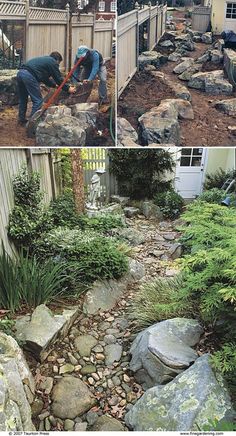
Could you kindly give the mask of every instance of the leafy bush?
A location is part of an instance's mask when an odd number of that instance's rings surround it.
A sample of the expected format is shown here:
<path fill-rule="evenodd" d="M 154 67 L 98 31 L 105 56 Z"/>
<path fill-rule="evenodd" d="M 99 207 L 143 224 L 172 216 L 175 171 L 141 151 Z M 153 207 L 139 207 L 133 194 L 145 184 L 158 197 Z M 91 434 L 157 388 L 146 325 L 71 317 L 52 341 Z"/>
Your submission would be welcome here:
<path fill-rule="evenodd" d="M 214 368 L 224 374 L 233 373 L 236 367 L 236 345 L 235 341 L 230 343 L 225 343 L 222 348 L 222 349 L 216 352 L 215 352 L 213 356 L 211 356 L 211 361 L 213 365 Z"/>
<path fill-rule="evenodd" d="M 186 316 L 186 306 L 179 303 L 179 301 L 176 303 L 178 292 L 182 284 L 182 277 L 177 276 L 174 278 L 167 278 L 158 277 L 155 281 L 147 283 L 141 286 L 136 294 L 133 306 L 135 318 L 136 318 L 140 327 L 146 327 L 160 321 L 177 316 Z"/>
<path fill-rule="evenodd" d="M 158 188 L 163 181 L 163 176 L 167 172 L 173 172 L 174 161 L 170 153 L 163 149 L 138 150 L 130 149 L 117 149 L 109 151 L 110 163 L 110 168 L 112 172 L 117 178 L 119 187 L 119 191 L 121 195 L 127 195 L 134 199 L 143 199 L 148 198 L 152 199 L 155 193 L 158 192 Z M 165 181 L 164 186 L 168 183 L 168 188 L 170 185 L 170 181 L 169 183 Z"/>
<path fill-rule="evenodd" d="M 9 335 L 13 336 L 13 332 L 12 329 L 14 328 L 15 322 L 15 321 L 7 317 L 3 317 L 5 318 L 0 319 L 0 331 L 1 331 L 6 334 Z"/>
<path fill-rule="evenodd" d="M 17 257 L 10 257 L 6 252 L 2 244 L 2 251 L 0 255 L 0 306 L 5 309 L 9 309 L 13 312 L 20 308 L 21 304 L 23 303 L 31 307 L 35 307 L 40 304 L 49 302 L 57 295 L 65 290 L 65 284 L 68 279 L 68 275 L 65 272 L 65 263 L 56 264 L 49 260 L 40 263 L 35 257 L 30 258 L 21 251 Z"/>
<path fill-rule="evenodd" d="M 74 199 L 72 192 L 69 191 L 58 197 L 58 198 L 50 203 L 50 212 L 55 226 L 65 226 L 72 229 L 76 227 L 83 229 L 93 229 L 101 233 L 105 233 L 114 228 L 120 227 L 124 227 L 121 215 L 115 215 L 109 214 L 103 215 L 96 217 L 90 218 L 85 215 L 78 215 L 75 209 Z"/>
<path fill-rule="evenodd" d="M 170 190 L 170 191 L 163 192 L 156 195 L 155 195 L 154 199 L 154 203 L 159 207 L 165 218 L 175 219 L 179 216 L 182 210 L 184 205 L 184 201 L 182 197 L 177 193 L 174 191 Z"/>
<path fill-rule="evenodd" d="M 13 181 L 13 186 L 15 206 L 9 220 L 9 227 L 8 232 L 10 236 L 18 246 L 22 246 L 29 247 L 33 239 L 37 238 L 42 232 L 48 230 L 52 225 L 50 214 L 43 208 L 41 200 L 42 200 L 42 194 L 40 191 L 40 178 L 39 174 L 35 172 L 29 173 L 26 167 L 23 167 L 22 169 Z"/>
<path fill-rule="evenodd" d="M 216 203 L 218 204 L 222 202 L 226 197 L 230 197 L 231 202 L 235 201 L 235 194 L 227 194 L 223 191 L 220 189 L 216 188 L 212 188 L 212 189 L 204 191 L 203 192 L 198 198 L 198 200 L 203 201 L 210 203 Z"/>
<path fill-rule="evenodd" d="M 118 249 L 117 244 L 113 241 L 99 235 L 92 231 L 82 231 L 77 229 L 57 228 L 42 236 L 35 244 L 35 251 L 36 256 L 42 259 L 54 258 L 57 262 L 66 261 L 67 266 L 70 270 L 75 272 L 77 279 L 83 282 L 92 282 L 97 279 L 114 278 L 120 278 L 128 269 L 128 262 L 126 257 Z"/>
<path fill-rule="evenodd" d="M 207 174 L 205 179 L 204 188 L 205 190 L 209 190 L 213 188 L 217 188 L 220 189 L 223 185 L 225 181 L 229 178 L 235 178 L 236 176 L 236 170 L 232 170 L 226 171 L 221 168 L 220 169 L 211 174 Z"/>

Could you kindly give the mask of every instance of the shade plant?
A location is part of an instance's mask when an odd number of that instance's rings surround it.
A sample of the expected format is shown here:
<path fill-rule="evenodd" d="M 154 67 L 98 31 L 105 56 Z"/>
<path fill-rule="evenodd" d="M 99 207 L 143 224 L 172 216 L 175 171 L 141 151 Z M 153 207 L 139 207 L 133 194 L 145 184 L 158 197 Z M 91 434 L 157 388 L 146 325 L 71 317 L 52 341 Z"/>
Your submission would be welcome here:
<path fill-rule="evenodd" d="M 117 179 L 119 187 L 119 191 L 121 195 L 128 195 L 132 199 L 136 199 L 138 200 L 147 198 L 151 200 L 157 192 L 161 192 L 170 188 L 172 182 L 168 180 L 167 175 L 172 172 L 175 164 L 173 157 L 169 152 L 163 149 L 138 150 L 136 149 L 117 149 L 115 150 L 109 150 L 110 164 L 110 169 Z"/>

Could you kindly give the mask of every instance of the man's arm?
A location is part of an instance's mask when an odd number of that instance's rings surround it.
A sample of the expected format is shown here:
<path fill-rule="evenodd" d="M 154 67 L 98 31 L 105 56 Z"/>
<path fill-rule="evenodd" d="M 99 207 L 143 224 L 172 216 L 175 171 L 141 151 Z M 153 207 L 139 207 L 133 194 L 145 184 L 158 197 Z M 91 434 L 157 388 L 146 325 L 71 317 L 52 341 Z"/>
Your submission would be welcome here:
<path fill-rule="evenodd" d="M 93 54 L 93 63 L 91 72 L 89 77 L 88 78 L 89 82 L 90 81 L 94 80 L 99 70 L 99 54 L 96 52 L 91 53 Z"/>
<path fill-rule="evenodd" d="M 54 80 L 55 81 L 57 85 L 61 85 L 61 84 L 63 81 L 63 79 L 59 69 L 59 65 L 55 62 L 56 63 L 52 65 L 51 71 L 51 75 Z M 70 87 L 68 84 L 66 84 L 63 86 L 63 90 L 68 92 Z"/>
<path fill-rule="evenodd" d="M 46 86 L 51 88 L 55 88 L 56 86 L 55 82 L 53 82 L 53 81 L 49 79 L 45 79 L 43 82 Z"/>

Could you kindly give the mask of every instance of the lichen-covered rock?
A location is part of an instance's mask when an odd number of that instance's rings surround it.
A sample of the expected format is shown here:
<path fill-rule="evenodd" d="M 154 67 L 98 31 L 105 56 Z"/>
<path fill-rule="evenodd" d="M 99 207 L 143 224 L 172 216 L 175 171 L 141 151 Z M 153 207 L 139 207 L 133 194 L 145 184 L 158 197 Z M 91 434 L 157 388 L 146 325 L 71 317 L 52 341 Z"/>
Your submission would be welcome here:
<path fill-rule="evenodd" d="M 215 102 L 215 104 L 214 105 L 217 110 L 221 111 L 226 114 L 232 116 L 236 117 L 236 98 L 232 98 L 234 99 L 223 100 Z"/>
<path fill-rule="evenodd" d="M 146 219 L 155 218 L 161 221 L 162 219 L 163 221 L 163 215 L 160 209 L 157 205 L 150 201 L 144 201 L 141 205 L 141 210 Z"/>
<path fill-rule="evenodd" d="M 180 129 L 179 124 L 175 116 L 162 118 L 160 115 L 160 112 L 158 108 L 153 108 L 147 112 L 139 118 L 139 121 L 142 133 L 142 139 L 145 145 L 148 145 L 153 143 L 160 144 L 172 144 L 179 145 L 180 141 Z"/>
<path fill-rule="evenodd" d="M 140 71 L 144 69 L 146 65 L 153 65 L 157 68 L 159 67 L 168 61 L 168 57 L 163 55 L 164 54 L 159 53 L 156 51 L 146 51 L 141 54 L 138 59 Z"/>
<path fill-rule="evenodd" d="M 174 71 L 175 74 L 181 74 L 189 68 L 194 64 L 194 59 L 190 58 L 188 59 L 187 59 L 182 62 L 175 67 L 173 71 Z"/>
<path fill-rule="evenodd" d="M 212 44 L 212 32 L 207 32 L 203 34 L 202 37 L 202 42 L 206 44 Z"/>
<path fill-rule="evenodd" d="M 131 218 L 139 214 L 140 213 L 140 209 L 135 207 L 125 207 L 124 210 L 125 216 L 129 218 Z"/>
<path fill-rule="evenodd" d="M 206 85 L 206 80 L 213 80 L 220 79 L 224 79 L 224 72 L 221 70 L 215 70 L 217 71 L 205 72 L 200 72 L 193 75 L 192 76 L 189 81 L 188 84 L 189 87 L 205 91 Z"/>
<path fill-rule="evenodd" d="M 85 146 L 86 140 L 86 131 L 90 126 L 83 122 L 83 123 L 76 118 L 71 116 L 64 116 L 59 119 L 49 115 L 45 119 L 45 120 L 39 123 L 36 130 L 36 146 L 49 147 L 76 146 Z"/>
<path fill-rule="evenodd" d="M 211 367 L 209 360 L 209 355 L 204 355 L 197 360 L 192 366 L 183 373 L 179 375 L 171 382 L 164 386 L 156 386 L 148 390 L 134 406 L 125 416 L 125 421 L 129 428 L 135 431 L 196 431 L 203 430 L 204 425 L 209 425 L 216 420 L 218 421 L 230 419 L 232 420 L 235 415 L 233 411 L 229 395 L 220 375 L 215 375 Z"/>
<path fill-rule="evenodd" d="M 79 379 L 75 377 L 71 376 L 67 376 L 60 379 L 53 389 L 52 396 L 53 403 L 52 404 L 52 411 L 53 415 L 59 418 L 64 419 L 73 419 L 83 414 L 89 410 L 96 405 L 96 399 L 85 384 Z"/>
<path fill-rule="evenodd" d="M 0 70 L 0 99 L 4 105 L 17 105 L 18 103 L 17 81 L 17 70 Z"/>
<path fill-rule="evenodd" d="M 86 124 L 91 126 L 95 128 L 97 120 L 99 114 L 98 109 L 98 103 L 77 103 L 76 105 L 72 106 L 71 107 L 72 116 L 73 116 L 78 119 L 81 123 L 86 125 Z"/>
<path fill-rule="evenodd" d="M 35 429 L 31 419 L 31 411 L 30 404 L 33 400 L 35 387 L 33 378 L 20 348 L 16 342 L 12 337 L 0 332 L 0 411 L 0 431 L 34 431 Z"/>
<path fill-rule="evenodd" d="M 61 315 L 54 314 L 43 304 L 36 308 L 31 316 L 27 315 L 19 318 L 16 321 L 16 338 L 24 343 L 24 348 L 32 352 L 37 359 L 43 361 L 47 356 L 50 351 L 54 340 L 59 336 L 65 336 L 74 321 L 78 315 L 78 309 L 65 309 Z"/>
<path fill-rule="evenodd" d="M 212 95 L 231 95 L 233 91 L 233 87 L 232 85 L 228 80 L 219 78 L 207 78 L 205 82 L 205 92 Z"/>
<path fill-rule="evenodd" d="M 183 81 L 189 81 L 193 75 L 201 71 L 202 67 L 202 65 L 200 64 L 196 64 L 196 63 L 191 66 L 191 67 L 186 70 L 181 74 L 177 78 Z"/>
<path fill-rule="evenodd" d="M 138 334 L 131 347 L 130 352 L 132 356 L 130 364 L 130 369 L 134 372 L 136 380 L 143 385 L 145 389 L 155 385 L 165 383 L 171 380 L 178 374 L 187 368 L 197 359 L 198 355 L 191 347 L 197 343 L 203 330 L 197 321 L 189 319 L 179 318 L 176 318 L 160 322 L 146 329 Z"/>

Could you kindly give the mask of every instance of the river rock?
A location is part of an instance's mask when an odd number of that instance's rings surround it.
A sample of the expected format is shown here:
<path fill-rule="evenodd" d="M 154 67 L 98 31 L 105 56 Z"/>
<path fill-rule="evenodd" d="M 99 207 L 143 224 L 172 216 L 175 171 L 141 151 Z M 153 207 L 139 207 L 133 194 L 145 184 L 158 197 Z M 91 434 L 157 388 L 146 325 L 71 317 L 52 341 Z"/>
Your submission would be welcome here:
<path fill-rule="evenodd" d="M 236 116 L 236 98 L 232 98 L 234 99 L 224 100 L 223 100 L 215 102 L 214 107 L 218 110 L 228 115 L 232 116 Z"/>
<path fill-rule="evenodd" d="M 23 347 L 34 355 L 36 359 L 44 361 L 49 353 L 56 338 L 66 336 L 71 326 L 77 317 L 78 315 L 78 309 L 64 309 L 61 315 L 54 314 L 43 304 L 37 307 L 31 315 L 20 317 L 16 321 L 16 338 L 23 342 Z"/>
<path fill-rule="evenodd" d="M 82 357 L 89 357 L 91 353 L 91 350 L 96 346 L 97 342 L 97 341 L 93 336 L 89 335 L 80 335 L 82 336 L 77 336 L 74 343 L 75 343 L 75 347 L 76 349 Z"/>
<path fill-rule="evenodd" d="M 89 127 L 88 124 L 82 123 L 77 118 L 70 116 L 65 116 L 59 119 L 53 117 L 48 115 L 45 120 L 39 123 L 36 130 L 36 146 L 49 147 L 76 146 L 82 147 L 86 145 L 86 131 Z"/>
<path fill-rule="evenodd" d="M 92 431 L 104 431 L 102 432 L 108 431 L 106 432 L 113 431 L 117 431 L 117 432 L 121 431 L 125 431 L 125 429 L 121 422 L 116 419 L 106 415 L 103 415 L 98 418 L 95 423 L 90 429 Z"/>
<path fill-rule="evenodd" d="M 52 411 L 53 415 L 59 418 L 64 419 L 74 419 L 78 416 L 82 415 L 96 405 L 96 399 L 85 384 L 79 379 L 71 376 L 61 378 L 54 387 L 52 394 Z"/>
<path fill-rule="evenodd" d="M 28 403 L 33 401 L 35 388 L 34 381 L 22 352 L 16 341 L 12 337 L 0 332 L 0 405 L 1 409 L 0 418 L 0 432 L 11 431 L 36 431 L 31 419 L 31 410 L 30 403 Z"/>
<path fill-rule="evenodd" d="M 121 358 L 123 349 L 121 345 L 117 343 L 113 344 L 109 344 L 105 346 L 105 354 L 106 358 L 105 363 L 107 366 L 111 366 L 114 362 L 119 362 Z"/>
<path fill-rule="evenodd" d="M 188 369 L 183 373 L 179 375 L 172 381 L 164 386 L 156 386 L 149 389 L 125 416 L 125 421 L 129 428 L 135 431 L 196 431 L 203 430 L 204 425 L 211 425 L 212 421 L 231 420 L 235 417 L 229 395 L 222 378 L 219 374 L 216 375 L 210 366 L 210 355 L 203 355 Z"/>
<path fill-rule="evenodd" d="M 173 379 L 174 377 L 187 368 L 197 359 L 198 355 L 191 347 L 198 342 L 203 330 L 196 320 L 181 318 L 176 318 L 160 322 L 146 329 L 138 334 L 131 347 L 130 351 L 132 358 L 129 368 L 133 371 L 138 382 L 143 385 L 145 389 L 155 385 L 165 383 Z"/>

